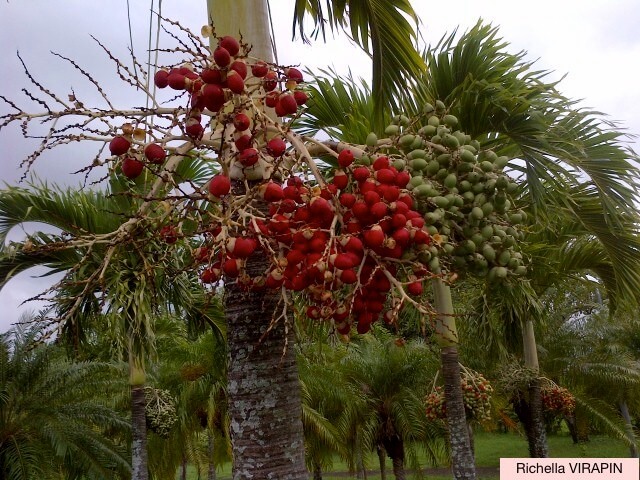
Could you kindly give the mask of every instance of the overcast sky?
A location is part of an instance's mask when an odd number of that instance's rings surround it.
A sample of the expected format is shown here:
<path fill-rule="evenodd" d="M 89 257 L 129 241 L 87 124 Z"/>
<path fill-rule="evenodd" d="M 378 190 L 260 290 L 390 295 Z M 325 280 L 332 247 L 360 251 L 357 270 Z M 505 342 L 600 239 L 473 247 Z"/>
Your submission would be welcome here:
<path fill-rule="evenodd" d="M 481 18 L 499 28 L 500 35 L 511 44 L 511 52 L 525 50 L 540 69 L 554 70 L 554 78 L 566 76 L 559 89 L 570 98 L 583 99 L 582 105 L 608 114 L 610 119 L 618 121 L 632 134 L 640 134 L 640 117 L 637 112 L 640 105 L 640 6 L 637 0 L 571 0 L 559 1 L 539 0 L 534 2 L 451 0 L 445 4 L 421 0 L 414 0 L 413 4 L 423 23 L 421 34 L 427 43 L 433 43 L 457 27 L 462 31 L 469 29 Z M 85 103 L 97 102 L 93 91 L 73 69 L 49 53 L 54 51 L 75 60 L 100 81 L 119 107 L 125 108 L 145 104 L 142 95 L 123 87 L 114 75 L 112 66 L 89 35 L 95 36 L 121 58 L 127 58 L 129 39 L 126 0 L 103 2 L 80 0 L 59 0 L 52 2 L 37 0 L 13 0 L 0 3 L 0 72 L 0 95 L 16 100 L 22 99 L 20 91 L 26 80 L 16 54 L 17 50 L 34 75 L 44 84 L 64 97 L 72 87 Z M 292 0 L 270 0 L 280 64 L 301 64 L 312 69 L 335 67 L 338 72 L 346 74 L 349 68 L 358 76 L 370 77 L 369 60 L 344 38 L 308 46 L 291 39 Z M 70 173 L 85 165 L 95 150 L 75 146 L 50 154 L 35 166 L 34 172 L 41 178 L 53 182 L 76 185 L 82 180 Z M 0 332 L 6 330 L 25 308 L 19 304 L 47 287 L 48 282 L 33 278 L 32 272 L 25 272 L 14 279 L 0 294 Z M 16 185 L 23 172 L 17 165 L 33 150 L 33 144 L 22 139 L 18 128 L 8 128 L 0 133 L 0 181 Z M 196 32 L 206 21 L 206 0 L 163 0 L 162 13 Z M 148 41 L 150 0 L 130 0 L 132 34 L 136 56 L 145 61 Z M 5 113 L 7 108 L 0 104 L 0 112 Z M 26 309 L 38 307 L 32 303 Z"/>

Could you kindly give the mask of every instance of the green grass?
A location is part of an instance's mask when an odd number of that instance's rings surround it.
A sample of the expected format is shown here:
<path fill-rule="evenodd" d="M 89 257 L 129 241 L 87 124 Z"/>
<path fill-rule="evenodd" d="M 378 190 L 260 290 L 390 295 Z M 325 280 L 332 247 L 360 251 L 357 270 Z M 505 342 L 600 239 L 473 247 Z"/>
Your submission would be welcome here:
<path fill-rule="evenodd" d="M 490 467 L 497 468 L 501 458 L 518 457 L 528 457 L 528 449 L 526 439 L 522 436 L 510 433 L 506 434 L 478 432 L 475 436 L 475 445 L 476 463 L 478 467 Z M 627 457 L 629 453 L 628 448 L 622 441 L 603 436 L 592 436 L 590 441 L 579 445 L 574 445 L 570 437 L 565 435 L 550 436 L 548 440 L 550 456 L 555 458 L 596 457 Z M 228 464 L 218 470 L 217 480 L 231 480 L 231 466 Z M 334 465 L 333 472 L 346 472 L 347 468 L 343 462 L 337 459 Z M 344 476 L 333 476 L 329 472 L 323 475 L 323 480 L 344 480 L 354 477 Z M 427 479 L 432 480 L 451 480 L 451 475 L 438 475 L 428 474 Z M 484 475 L 480 472 L 478 480 L 499 480 L 499 475 Z M 373 453 L 368 463 L 372 471 L 377 468 L 377 458 Z M 189 480 L 197 480 L 198 476 L 194 468 L 189 468 L 187 478 Z M 368 480 L 380 480 L 380 475 L 368 475 Z M 389 472 L 387 476 L 390 480 L 395 477 L 391 474 L 390 462 L 388 461 Z"/>

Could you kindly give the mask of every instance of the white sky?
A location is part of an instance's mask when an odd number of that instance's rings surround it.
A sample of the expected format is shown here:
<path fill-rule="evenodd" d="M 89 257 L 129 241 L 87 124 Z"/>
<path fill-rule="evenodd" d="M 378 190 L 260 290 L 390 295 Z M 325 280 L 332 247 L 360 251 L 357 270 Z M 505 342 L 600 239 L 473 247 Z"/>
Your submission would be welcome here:
<path fill-rule="evenodd" d="M 540 69 L 553 70 L 555 79 L 567 75 L 558 88 L 567 96 L 583 100 L 582 105 L 608 114 L 610 119 L 618 121 L 632 134 L 640 134 L 640 116 L 637 112 L 640 105 L 640 2 L 636 0 L 571 0 L 559 1 L 539 0 L 535 2 L 450 0 L 445 4 L 422 0 L 412 1 L 423 23 L 421 34 L 427 43 L 433 43 L 457 27 L 462 31 L 469 29 L 481 18 L 499 28 L 499 35 L 510 43 L 512 53 L 525 49 Z M 144 97 L 121 87 L 114 76 L 112 66 L 88 35 L 92 34 L 121 58 L 126 58 L 129 41 L 126 0 L 112 0 L 108 2 L 88 2 L 84 0 L 60 0 L 53 2 L 34 0 L 14 0 L 0 3 L 0 69 L 3 73 L 0 83 L 0 94 L 12 99 L 19 99 L 26 80 L 15 52 L 19 51 L 32 72 L 41 82 L 61 95 L 67 95 L 73 87 L 85 103 L 92 91 L 74 71 L 48 52 L 53 51 L 74 59 L 86 70 L 92 72 L 123 108 L 144 104 Z M 299 64 L 314 69 L 334 66 L 339 73 L 346 73 L 350 68 L 356 76 L 370 77 L 368 58 L 343 38 L 325 44 L 319 41 L 310 46 L 291 41 L 292 0 L 271 0 L 271 6 L 280 64 Z M 13 280 L 0 294 L 0 332 L 6 330 L 25 308 L 20 303 L 44 289 L 49 282 L 33 278 L 32 272 L 25 272 Z M 75 147 L 45 157 L 34 169 L 41 179 L 68 184 L 77 184 L 82 180 L 69 174 L 83 165 L 95 152 Z M 32 151 L 31 143 L 21 139 L 18 128 L 8 128 L 0 133 L 0 181 L 15 185 L 22 173 L 18 166 L 21 160 Z M 197 32 L 206 21 L 206 0 L 163 0 L 162 5 L 164 15 Z M 146 59 L 151 0 L 131 0 L 134 50 L 142 60 Z M 6 112 L 6 107 L 0 104 L 0 112 Z"/>

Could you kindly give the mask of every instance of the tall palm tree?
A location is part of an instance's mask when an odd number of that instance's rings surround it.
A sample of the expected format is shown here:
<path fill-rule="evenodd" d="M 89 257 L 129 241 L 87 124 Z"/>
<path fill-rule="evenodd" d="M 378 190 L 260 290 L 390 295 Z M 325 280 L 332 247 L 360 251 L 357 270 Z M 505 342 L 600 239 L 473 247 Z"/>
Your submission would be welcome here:
<path fill-rule="evenodd" d="M 127 449 L 117 440 L 126 438 L 129 428 L 128 421 L 117 413 L 113 399 L 118 397 L 123 385 L 119 378 L 123 365 L 92 362 L 76 362 L 68 360 L 63 348 L 51 343 L 37 343 L 42 328 L 36 325 L 27 329 L 15 328 L 0 336 L 0 437 L 0 478 L 16 480 L 38 478 L 59 478 L 62 472 L 69 478 L 79 478 L 84 475 L 102 479 L 125 478 L 131 469 L 127 459 Z M 32 322 L 34 318 L 25 318 L 24 322 Z"/>

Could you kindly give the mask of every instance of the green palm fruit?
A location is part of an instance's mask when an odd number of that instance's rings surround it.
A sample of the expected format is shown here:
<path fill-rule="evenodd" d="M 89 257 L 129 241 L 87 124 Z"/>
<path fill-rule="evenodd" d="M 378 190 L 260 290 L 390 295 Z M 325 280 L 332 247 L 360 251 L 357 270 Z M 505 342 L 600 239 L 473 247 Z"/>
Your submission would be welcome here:
<path fill-rule="evenodd" d="M 393 125 L 388 125 L 385 129 L 385 135 L 390 136 L 395 136 L 399 134 L 400 128 L 398 125 L 395 125 L 391 124 Z"/>
<path fill-rule="evenodd" d="M 444 123 L 448 126 L 453 128 L 454 127 L 458 124 L 458 119 L 454 115 L 448 114 L 444 115 L 442 119 Z"/>
<path fill-rule="evenodd" d="M 372 147 L 376 147 L 377 145 L 378 139 L 377 135 L 373 132 L 372 132 L 368 134 L 368 135 L 365 142 L 367 146 Z"/>

